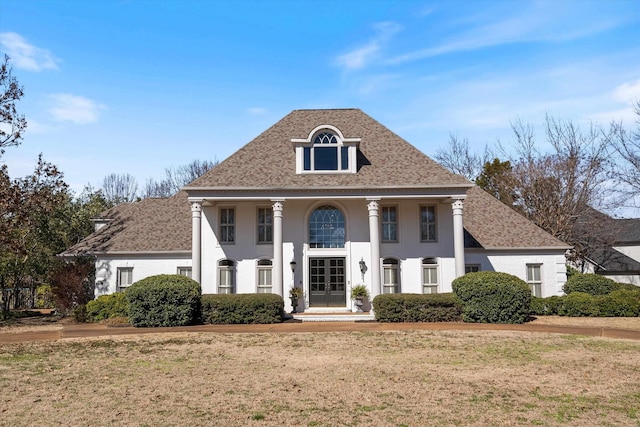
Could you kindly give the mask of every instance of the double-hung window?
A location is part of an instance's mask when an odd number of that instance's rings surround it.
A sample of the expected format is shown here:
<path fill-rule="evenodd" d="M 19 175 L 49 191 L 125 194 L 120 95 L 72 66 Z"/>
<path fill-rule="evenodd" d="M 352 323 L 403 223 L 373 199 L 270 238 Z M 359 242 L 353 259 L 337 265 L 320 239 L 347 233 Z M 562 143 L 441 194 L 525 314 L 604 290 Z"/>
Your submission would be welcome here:
<path fill-rule="evenodd" d="M 192 267 L 178 267 L 177 270 L 177 274 L 191 278 L 192 278 Z"/>
<path fill-rule="evenodd" d="M 393 243 L 398 242 L 398 227 L 397 208 L 394 206 L 382 206 L 382 242 L 389 242 Z"/>
<path fill-rule="evenodd" d="M 399 293 L 400 289 L 399 276 L 398 260 L 393 258 L 385 258 L 383 261 L 383 293 L 388 294 Z"/>
<path fill-rule="evenodd" d="M 420 238 L 421 242 L 434 242 L 437 240 L 436 229 L 436 206 L 431 205 L 429 206 L 420 206 Z"/>
<path fill-rule="evenodd" d="M 273 208 L 258 208 L 257 217 L 257 240 L 258 244 L 269 244 L 273 242 Z"/>
<path fill-rule="evenodd" d="M 260 293 L 272 293 L 272 260 L 259 260 L 257 266 L 258 281 L 257 292 Z"/>
<path fill-rule="evenodd" d="M 533 296 L 540 297 L 542 296 L 541 287 L 542 289 L 541 270 L 541 264 L 527 264 L 527 283 L 529 284 Z"/>
<path fill-rule="evenodd" d="M 133 267 L 117 267 L 117 282 L 118 290 L 123 291 L 130 286 L 133 282 Z"/>
<path fill-rule="evenodd" d="M 219 273 L 218 294 L 231 294 L 235 293 L 235 262 L 231 260 L 226 259 L 219 261 L 218 266 Z"/>
<path fill-rule="evenodd" d="M 422 259 L 422 276 L 423 294 L 432 294 L 437 293 L 438 289 L 438 267 L 437 258 L 427 257 Z"/>
<path fill-rule="evenodd" d="M 220 243 L 230 244 L 235 242 L 235 208 L 220 208 L 220 237 L 219 239 Z"/>
<path fill-rule="evenodd" d="M 480 265 L 478 264 L 466 264 L 465 267 L 465 274 L 470 273 L 479 272 L 480 270 Z"/>

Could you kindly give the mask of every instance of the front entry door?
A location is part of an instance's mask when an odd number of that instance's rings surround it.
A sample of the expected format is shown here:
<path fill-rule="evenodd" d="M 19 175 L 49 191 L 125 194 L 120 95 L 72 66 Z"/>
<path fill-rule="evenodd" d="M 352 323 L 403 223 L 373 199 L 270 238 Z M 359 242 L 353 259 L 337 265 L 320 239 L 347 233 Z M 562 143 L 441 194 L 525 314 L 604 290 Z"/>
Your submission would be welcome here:
<path fill-rule="evenodd" d="M 319 307 L 340 306 L 344 307 L 346 305 L 345 292 L 345 258 L 310 258 L 309 268 L 310 294 L 309 305 Z"/>

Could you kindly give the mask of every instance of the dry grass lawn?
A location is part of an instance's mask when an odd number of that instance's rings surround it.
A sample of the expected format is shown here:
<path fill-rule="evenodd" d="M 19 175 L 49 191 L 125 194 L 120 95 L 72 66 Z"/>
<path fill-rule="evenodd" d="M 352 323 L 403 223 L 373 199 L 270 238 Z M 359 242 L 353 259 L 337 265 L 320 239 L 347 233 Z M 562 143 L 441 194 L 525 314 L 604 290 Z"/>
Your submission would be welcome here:
<path fill-rule="evenodd" d="M 547 334 L 489 331 L 398 331 L 273 334 L 227 334 L 205 333 L 157 334 L 2 345 L 0 351 L 0 426 L 238 426 L 243 425 L 350 426 L 532 426 L 640 426 L 640 341 Z"/>

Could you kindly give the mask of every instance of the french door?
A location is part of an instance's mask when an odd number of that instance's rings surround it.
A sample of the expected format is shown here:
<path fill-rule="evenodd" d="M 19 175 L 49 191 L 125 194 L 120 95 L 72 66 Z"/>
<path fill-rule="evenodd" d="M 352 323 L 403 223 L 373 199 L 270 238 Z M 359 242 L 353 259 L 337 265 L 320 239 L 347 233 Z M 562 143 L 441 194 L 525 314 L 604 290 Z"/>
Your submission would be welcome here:
<path fill-rule="evenodd" d="M 309 282 L 310 286 L 309 301 L 310 306 L 321 307 L 346 306 L 345 282 L 345 257 L 337 258 L 309 258 Z"/>

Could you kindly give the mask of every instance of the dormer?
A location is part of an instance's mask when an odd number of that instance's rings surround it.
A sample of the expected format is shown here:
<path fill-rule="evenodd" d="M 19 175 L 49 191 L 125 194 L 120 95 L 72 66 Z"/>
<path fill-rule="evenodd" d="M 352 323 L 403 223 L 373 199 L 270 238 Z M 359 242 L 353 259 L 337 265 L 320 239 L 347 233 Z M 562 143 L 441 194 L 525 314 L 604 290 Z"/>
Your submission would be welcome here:
<path fill-rule="evenodd" d="M 345 138 L 340 130 L 334 126 L 328 125 L 321 125 L 313 129 L 309 134 L 307 138 L 295 138 L 291 140 L 296 152 L 296 174 L 322 174 L 357 173 L 357 154 L 358 146 L 361 140 L 360 138 Z"/>

